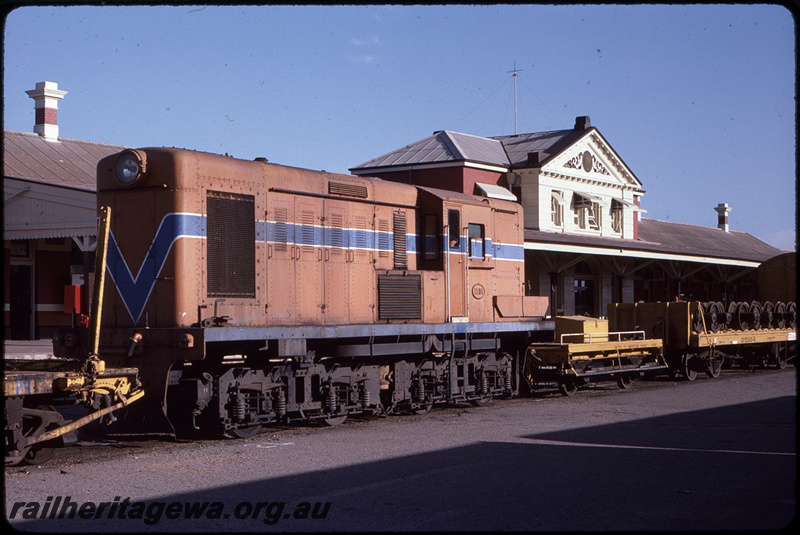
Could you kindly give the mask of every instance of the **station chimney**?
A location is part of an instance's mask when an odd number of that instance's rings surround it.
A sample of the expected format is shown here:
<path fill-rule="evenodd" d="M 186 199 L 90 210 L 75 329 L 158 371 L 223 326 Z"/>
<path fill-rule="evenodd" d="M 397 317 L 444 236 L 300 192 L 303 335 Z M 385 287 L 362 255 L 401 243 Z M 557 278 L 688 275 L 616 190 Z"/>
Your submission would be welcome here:
<path fill-rule="evenodd" d="M 48 141 L 58 142 L 59 130 L 57 120 L 57 115 L 58 101 L 62 99 L 67 93 L 66 91 L 58 90 L 58 83 L 46 81 L 37 83 L 34 90 L 25 91 L 29 97 L 35 100 L 35 121 L 34 132 L 38 134 Z"/>
<path fill-rule="evenodd" d="M 725 203 L 719 203 L 715 210 L 718 214 L 718 227 L 726 232 L 729 232 L 729 225 L 728 214 L 732 209 Z"/>

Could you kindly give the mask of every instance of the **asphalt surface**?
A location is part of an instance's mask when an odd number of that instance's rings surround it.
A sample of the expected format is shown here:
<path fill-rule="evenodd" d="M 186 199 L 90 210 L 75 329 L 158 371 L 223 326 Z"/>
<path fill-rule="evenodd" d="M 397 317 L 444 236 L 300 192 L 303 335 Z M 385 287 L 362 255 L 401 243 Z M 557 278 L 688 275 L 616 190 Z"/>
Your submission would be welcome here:
<path fill-rule="evenodd" d="M 85 442 L 59 451 L 48 465 L 5 468 L 6 518 L 16 530 L 43 532 L 373 531 L 778 530 L 791 526 L 796 512 L 796 368 L 781 370 L 726 370 L 719 379 L 636 381 L 632 389 L 620 392 L 613 383 L 594 385 L 567 399 L 552 391 L 542 391 L 534 398 L 495 401 L 490 407 L 460 406 L 434 410 L 426 415 L 350 420 L 339 427 L 283 426 L 244 440 L 209 440 L 189 443 L 149 440 L 108 443 Z"/>

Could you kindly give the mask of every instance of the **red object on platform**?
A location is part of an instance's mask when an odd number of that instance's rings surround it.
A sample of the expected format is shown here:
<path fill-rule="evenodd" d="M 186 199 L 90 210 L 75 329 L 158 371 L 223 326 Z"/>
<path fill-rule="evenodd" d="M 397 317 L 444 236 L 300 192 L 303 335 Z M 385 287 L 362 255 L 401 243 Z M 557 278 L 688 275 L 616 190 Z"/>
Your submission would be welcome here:
<path fill-rule="evenodd" d="M 64 289 L 64 313 L 70 314 L 74 313 L 79 314 L 81 313 L 81 286 L 75 285 L 66 285 Z"/>

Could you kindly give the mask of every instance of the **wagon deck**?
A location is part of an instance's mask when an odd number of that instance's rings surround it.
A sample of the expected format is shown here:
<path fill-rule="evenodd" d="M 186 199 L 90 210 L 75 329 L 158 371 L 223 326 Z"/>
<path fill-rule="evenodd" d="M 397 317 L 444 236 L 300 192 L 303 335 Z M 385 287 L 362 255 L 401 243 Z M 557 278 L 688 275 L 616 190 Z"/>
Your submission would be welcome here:
<path fill-rule="evenodd" d="M 797 331 L 793 329 L 765 329 L 763 330 L 737 331 L 705 332 L 690 332 L 687 345 L 691 347 L 702 348 L 717 346 L 786 342 L 796 341 Z"/>

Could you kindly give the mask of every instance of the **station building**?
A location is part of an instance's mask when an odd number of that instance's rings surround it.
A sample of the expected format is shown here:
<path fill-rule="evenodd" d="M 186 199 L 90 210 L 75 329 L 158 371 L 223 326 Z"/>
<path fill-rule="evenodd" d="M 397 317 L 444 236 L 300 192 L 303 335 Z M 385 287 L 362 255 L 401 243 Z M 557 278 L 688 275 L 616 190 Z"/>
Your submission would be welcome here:
<path fill-rule="evenodd" d="M 731 302 L 756 300 L 759 293 L 758 268 L 764 261 L 785 253 L 744 232 L 730 230 L 728 204 L 709 205 L 709 218 L 718 220 L 716 228 L 647 219 L 642 182 L 587 117 L 577 117 L 573 129 L 484 138 L 450 131 L 436 131 L 432 135 L 350 169 L 352 174 L 517 201 L 523 205 L 527 294 L 550 296 L 550 315 L 574 315 L 605 316 L 608 304 L 616 302 L 691 300 Z M 794 253 L 787 260 L 793 267 Z"/>
<path fill-rule="evenodd" d="M 486 138 L 444 130 L 350 169 L 352 174 L 518 201 L 525 210 L 526 293 L 551 297 L 549 314 L 605 316 L 607 303 L 680 299 L 727 301 L 756 300 L 759 295 L 759 266 L 771 259 L 771 282 L 779 273 L 794 281 L 795 256 L 728 227 L 728 206 L 722 203 L 715 207 L 719 223 L 715 228 L 646 219 L 642 183 L 587 117 L 577 117 L 574 129 Z M 4 130 L 3 184 L 4 252 L 4 325 L 6 338 L 19 340 L 48 338 L 59 328 L 72 325 L 90 310 L 96 236 L 96 164 L 100 159 L 128 147 L 59 137 L 57 104 L 66 94 L 54 82 L 40 82 L 27 94 L 33 99 L 36 116 L 33 133 Z"/>

